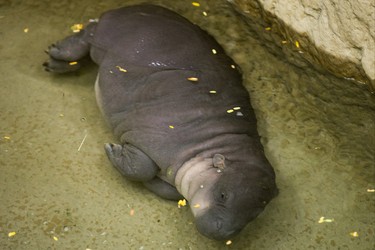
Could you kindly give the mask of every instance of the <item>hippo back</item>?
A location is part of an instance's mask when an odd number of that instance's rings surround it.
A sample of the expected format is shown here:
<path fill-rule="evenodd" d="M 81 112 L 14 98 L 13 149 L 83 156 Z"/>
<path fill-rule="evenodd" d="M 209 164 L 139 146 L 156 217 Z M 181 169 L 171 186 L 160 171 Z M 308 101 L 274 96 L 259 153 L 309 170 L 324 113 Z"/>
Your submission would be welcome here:
<path fill-rule="evenodd" d="M 244 147 L 251 147 L 262 150 L 256 130 L 256 118 L 251 107 L 248 93 L 242 85 L 242 78 L 235 63 L 227 56 L 222 48 L 210 35 L 184 18 L 163 8 L 145 5 L 118 9 L 105 13 L 101 18 L 96 28 L 92 42 L 91 57 L 100 65 L 98 82 L 99 104 L 107 120 L 122 143 L 130 143 L 145 152 L 161 169 L 161 177 L 173 185 L 176 170 L 188 159 L 202 152 L 209 154 L 213 150 L 242 152 Z"/>

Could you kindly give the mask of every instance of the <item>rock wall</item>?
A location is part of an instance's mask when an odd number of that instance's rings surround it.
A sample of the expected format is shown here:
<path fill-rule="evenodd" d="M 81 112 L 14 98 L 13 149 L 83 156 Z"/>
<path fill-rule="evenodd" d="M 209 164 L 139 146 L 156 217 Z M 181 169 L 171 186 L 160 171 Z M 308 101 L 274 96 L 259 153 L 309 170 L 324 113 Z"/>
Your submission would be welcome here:
<path fill-rule="evenodd" d="M 237 10 L 245 16 L 249 23 L 261 38 L 271 42 L 277 47 L 294 63 L 300 66 L 306 65 L 306 60 L 318 68 L 327 70 L 337 76 L 347 78 L 368 86 L 373 93 L 375 89 L 375 0 L 369 0 L 283 0 L 228 0 Z"/>

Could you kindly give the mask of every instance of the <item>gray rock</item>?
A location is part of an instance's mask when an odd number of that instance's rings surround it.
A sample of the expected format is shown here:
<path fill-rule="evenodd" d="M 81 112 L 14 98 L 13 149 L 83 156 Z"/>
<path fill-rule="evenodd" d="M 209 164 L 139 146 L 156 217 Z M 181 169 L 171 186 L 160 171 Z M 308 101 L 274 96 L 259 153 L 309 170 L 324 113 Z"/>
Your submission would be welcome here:
<path fill-rule="evenodd" d="M 318 68 L 327 70 L 337 76 L 351 79 L 361 84 L 366 84 L 371 91 L 375 91 L 375 2 L 371 0 L 353 0 L 349 1 L 331 0 L 291 0 L 287 2 L 278 0 L 228 0 L 241 13 L 246 17 L 249 23 L 260 36 L 276 45 L 276 47 L 282 48 L 283 53 L 291 61 L 299 66 L 306 66 L 306 60 Z"/>

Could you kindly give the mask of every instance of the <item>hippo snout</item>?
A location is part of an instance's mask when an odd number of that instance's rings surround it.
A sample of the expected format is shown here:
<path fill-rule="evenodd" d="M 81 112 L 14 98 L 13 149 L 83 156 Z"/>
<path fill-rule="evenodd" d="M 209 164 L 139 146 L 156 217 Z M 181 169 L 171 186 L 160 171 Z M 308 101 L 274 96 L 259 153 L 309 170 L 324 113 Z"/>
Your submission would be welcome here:
<path fill-rule="evenodd" d="M 227 240 L 237 235 L 246 224 L 247 223 L 236 223 L 231 219 L 218 217 L 215 213 L 208 212 L 203 215 L 196 218 L 196 227 L 199 232 L 204 235 L 212 239 L 219 240 Z"/>

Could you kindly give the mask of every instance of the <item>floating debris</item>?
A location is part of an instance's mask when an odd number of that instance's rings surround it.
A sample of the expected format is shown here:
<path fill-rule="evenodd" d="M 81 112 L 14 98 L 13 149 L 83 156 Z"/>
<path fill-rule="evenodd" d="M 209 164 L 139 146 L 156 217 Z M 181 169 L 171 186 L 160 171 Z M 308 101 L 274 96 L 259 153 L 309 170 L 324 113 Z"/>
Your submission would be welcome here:
<path fill-rule="evenodd" d="M 184 206 L 186 206 L 186 201 L 184 198 L 183 200 L 179 200 L 178 203 L 178 208 L 180 208 Z"/>
<path fill-rule="evenodd" d="M 77 151 L 81 151 L 80 150 L 84 142 L 85 141 L 88 134 L 89 133 L 86 133 Z"/>
<path fill-rule="evenodd" d="M 186 79 L 190 81 L 197 82 L 198 80 L 198 78 L 196 77 L 190 77 Z"/>
<path fill-rule="evenodd" d="M 123 72 L 127 72 L 127 70 L 119 66 L 116 66 L 116 69 L 117 67 L 119 71 Z"/>
<path fill-rule="evenodd" d="M 16 235 L 16 232 L 12 231 L 14 232 L 9 232 L 8 235 L 8 237 L 12 237 Z"/>
<path fill-rule="evenodd" d="M 71 26 L 71 30 L 75 33 L 81 32 L 79 31 L 83 29 L 83 24 L 75 24 Z"/>
<path fill-rule="evenodd" d="M 200 3 L 196 2 L 192 2 L 192 5 L 196 7 L 200 7 Z"/>
<path fill-rule="evenodd" d="M 359 237 L 359 236 L 358 232 L 354 231 L 355 232 L 350 232 L 350 235 L 353 237 Z"/>
<path fill-rule="evenodd" d="M 327 219 L 324 217 L 320 217 L 319 221 L 317 222 L 320 223 L 326 223 L 324 222 L 329 223 L 330 223 L 334 221 L 334 219 Z"/>

